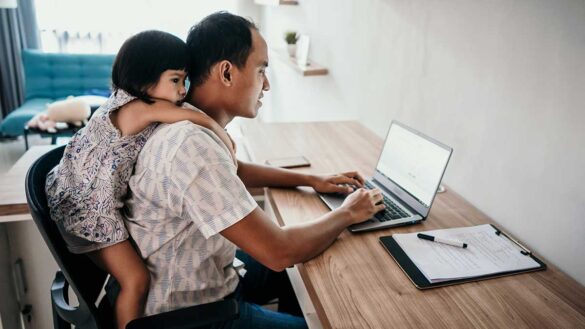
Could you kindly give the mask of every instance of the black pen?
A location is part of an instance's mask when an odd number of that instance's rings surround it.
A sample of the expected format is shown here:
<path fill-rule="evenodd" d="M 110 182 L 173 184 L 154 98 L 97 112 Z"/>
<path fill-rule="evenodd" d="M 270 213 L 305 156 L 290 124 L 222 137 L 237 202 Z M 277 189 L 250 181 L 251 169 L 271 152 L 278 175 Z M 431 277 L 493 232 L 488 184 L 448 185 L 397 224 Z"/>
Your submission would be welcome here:
<path fill-rule="evenodd" d="M 463 248 L 467 248 L 467 244 L 459 241 L 448 239 L 436 237 L 430 235 L 419 233 L 417 235 L 418 238 L 422 239 L 436 242 L 446 244 L 457 247 Z"/>

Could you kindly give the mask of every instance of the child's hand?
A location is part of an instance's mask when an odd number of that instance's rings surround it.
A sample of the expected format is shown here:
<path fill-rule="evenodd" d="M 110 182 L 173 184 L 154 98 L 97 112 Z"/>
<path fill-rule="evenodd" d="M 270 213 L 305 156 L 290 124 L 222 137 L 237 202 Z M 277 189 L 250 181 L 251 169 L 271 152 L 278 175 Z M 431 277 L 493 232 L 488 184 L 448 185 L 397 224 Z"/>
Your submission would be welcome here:
<path fill-rule="evenodd" d="M 156 122 L 166 123 L 170 124 L 184 120 L 188 120 L 196 124 L 211 130 L 215 133 L 228 148 L 232 156 L 234 162 L 237 168 L 237 160 L 235 154 L 235 143 L 223 128 L 214 120 L 205 113 L 196 111 L 178 106 L 168 101 L 162 101 L 158 100 L 153 104 L 149 105 L 139 102 L 138 112 L 133 117 L 143 118 L 148 124 Z"/>

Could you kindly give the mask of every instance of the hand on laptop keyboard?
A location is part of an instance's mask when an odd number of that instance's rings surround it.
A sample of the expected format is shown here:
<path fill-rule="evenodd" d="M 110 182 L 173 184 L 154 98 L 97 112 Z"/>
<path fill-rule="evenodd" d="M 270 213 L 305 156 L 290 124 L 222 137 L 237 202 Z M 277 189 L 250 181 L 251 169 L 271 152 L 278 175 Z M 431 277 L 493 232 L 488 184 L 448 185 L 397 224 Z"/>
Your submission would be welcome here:
<path fill-rule="evenodd" d="M 382 204 L 383 196 L 379 189 L 373 189 L 369 190 L 361 188 L 347 196 L 341 207 L 347 209 L 353 222 L 358 223 L 367 220 L 385 208 L 384 202 Z"/>
<path fill-rule="evenodd" d="M 323 193 L 335 193 L 348 194 L 354 191 L 356 189 L 353 187 L 361 187 L 363 178 L 356 172 L 348 172 L 339 174 L 331 175 L 318 175 L 312 176 L 313 178 L 310 186 L 314 188 L 316 192 Z"/>
<path fill-rule="evenodd" d="M 405 218 L 409 216 L 409 215 L 391 200 L 384 195 L 383 198 L 380 202 L 384 203 L 386 206 L 386 208 L 380 212 L 376 213 L 374 217 L 380 221 L 394 220 L 396 219 Z M 370 183 L 366 182 L 364 188 L 368 189 L 372 189 L 375 187 Z"/>

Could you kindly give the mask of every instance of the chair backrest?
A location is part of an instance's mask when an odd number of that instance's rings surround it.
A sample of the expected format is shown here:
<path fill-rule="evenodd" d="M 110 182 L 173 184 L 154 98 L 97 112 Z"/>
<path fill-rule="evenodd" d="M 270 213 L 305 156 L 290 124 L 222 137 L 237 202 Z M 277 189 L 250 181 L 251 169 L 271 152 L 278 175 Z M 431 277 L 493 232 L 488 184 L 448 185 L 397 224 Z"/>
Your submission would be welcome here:
<path fill-rule="evenodd" d="M 111 326 L 103 324 L 104 320 L 95 305 L 108 274 L 94 264 L 87 256 L 70 253 L 54 221 L 51 219 L 47 202 L 45 188 L 46 177 L 50 170 L 58 164 L 62 157 L 65 146 L 50 151 L 37 160 L 30 168 L 27 174 L 25 186 L 28 204 L 34 221 L 48 247 L 70 286 L 73 290 L 79 302 L 79 306 L 75 312 L 69 312 L 70 318 L 65 320 L 79 328 L 107 328 Z"/>

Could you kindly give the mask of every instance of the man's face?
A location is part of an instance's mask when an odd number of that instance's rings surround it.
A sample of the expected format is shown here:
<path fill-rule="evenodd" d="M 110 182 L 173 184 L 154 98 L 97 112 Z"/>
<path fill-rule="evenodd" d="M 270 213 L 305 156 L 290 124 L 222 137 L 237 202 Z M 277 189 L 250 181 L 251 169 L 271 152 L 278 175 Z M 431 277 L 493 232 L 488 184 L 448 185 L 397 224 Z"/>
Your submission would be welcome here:
<path fill-rule="evenodd" d="M 230 112 L 235 116 L 250 118 L 256 117 L 258 110 L 263 104 L 260 100 L 263 96 L 263 92 L 270 90 L 270 85 L 265 73 L 268 63 L 267 44 L 260 34 L 254 29 L 252 29 L 252 48 L 244 67 L 240 68 L 235 67 L 234 72 L 233 88 L 231 93 L 232 99 Z"/>

